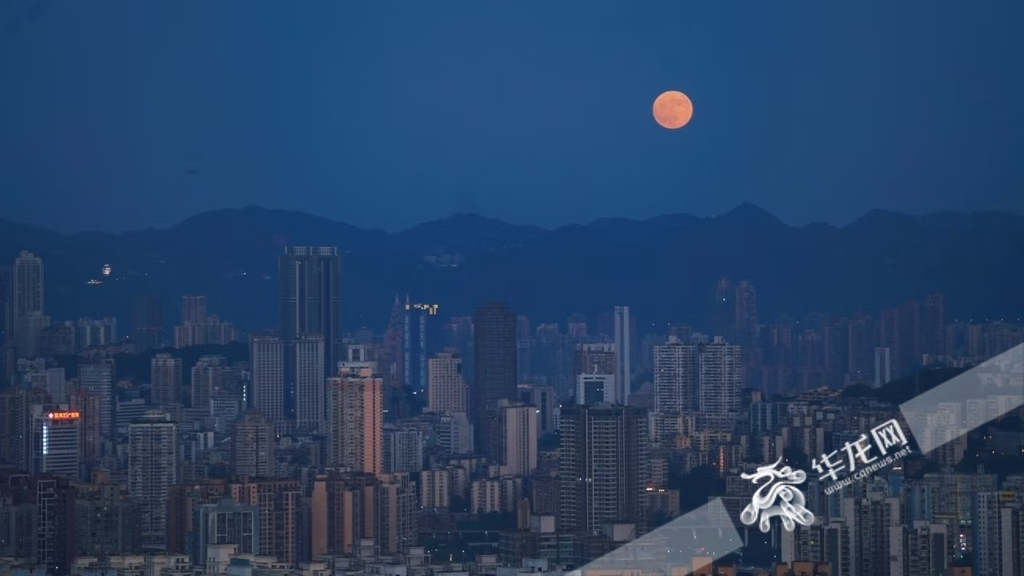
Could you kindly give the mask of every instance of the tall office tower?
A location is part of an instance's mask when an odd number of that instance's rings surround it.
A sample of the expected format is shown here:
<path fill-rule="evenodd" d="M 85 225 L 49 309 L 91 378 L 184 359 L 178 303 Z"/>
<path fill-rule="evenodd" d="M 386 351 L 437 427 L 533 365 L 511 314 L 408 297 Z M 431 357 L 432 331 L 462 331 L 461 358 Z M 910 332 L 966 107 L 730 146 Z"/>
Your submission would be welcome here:
<path fill-rule="evenodd" d="M 341 295 L 342 273 L 341 258 L 336 247 L 299 246 L 286 248 L 279 261 L 281 338 L 286 348 L 284 374 L 286 403 L 284 407 L 286 418 L 295 419 L 294 391 L 297 381 L 297 367 L 294 362 L 296 357 L 290 350 L 302 334 L 318 334 L 323 337 L 324 346 L 321 375 L 325 377 L 334 377 L 342 350 L 342 299 Z"/>
<path fill-rule="evenodd" d="M 79 387 L 98 397 L 100 412 L 99 419 L 100 433 L 103 438 L 112 438 L 114 431 L 114 405 L 113 382 L 114 368 L 112 360 L 107 360 L 100 363 L 78 365 Z"/>
<path fill-rule="evenodd" d="M 500 451 L 497 428 L 497 413 L 501 400 L 515 401 L 518 383 L 517 366 L 516 329 L 516 314 L 503 302 L 489 302 L 476 308 L 473 320 L 474 330 L 474 383 L 470 391 L 471 408 L 476 438 L 476 448 L 494 459 Z"/>
<path fill-rule="evenodd" d="M 295 355 L 293 362 L 295 373 L 295 411 L 296 429 L 306 432 L 319 433 L 324 432 L 324 420 L 326 413 L 325 378 L 323 372 L 323 366 L 325 350 L 325 342 L 321 334 L 304 334 L 299 336 L 290 349 Z"/>
<path fill-rule="evenodd" d="M 406 553 L 409 548 L 416 545 L 416 525 L 413 513 L 416 502 L 416 485 L 406 473 L 381 474 L 377 492 L 377 512 L 375 522 L 377 529 L 376 539 L 381 554 L 391 556 Z"/>
<path fill-rule="evenodd" d="M 146 294 L 135 297 L 132 317 L 133 321 L 135 350 L 137 354 L 153 349 L 157 349 L 163 347 L 163 302 L 161 296 L 154 294 Z"/>
<path fill-rule="evenodd" d="M 80 480 L 80 416 L 78 412 L 69 411 L 57 405 L 32 405 L 30 413 L 31 428 L 29 433 L 30 449 L 30 472 L 34 474 L 50 474 L 62 476 L 74 481 Z"/>
<path fill-rule="evenodd" d="M 191 390 L 189 397 L 191 407 L 196 408 L 210 409 L 212 399 L 217 393 L 226 389 L 233 381 L 235 377 L 235 372 L 227 363 L 227 359 L 221 356 L 207 355 L 200 358 L 192 368 L 191 373 Z"/>
<path fill-rule="evenodd" d="M 50 324 L 49 318 L 44 315 L 44 273 L 42 259 L 29 252 L 23 250 L 15 260 L 12 270 L 9 314 L 10 334 L 12 334 L 16 352 L 16 358 L 35 358 L 40 355 L 41 331 Z"/>
<path fill-rule="evenodd" d="M 632 387 L 631 339 L 632 333 L 632 322 L 628 306 L 618 306 L 614 308 L 615 323 L 614 328 L 615 332 L 616 382 L 620 396 L 618 400 L 622 405 L 628 405 Z"/>
<path fill-rule="evenodd" d="M 431 332 L 430 323 L 436 319 L 438 312 L 438 304 L 410 303 L 408 296 L 406 298 L 403 331 L 403 356 L 402 367 L 403 385 L 406 390 L 413 390 L 421 393 L 426 390 L 428 381 L 428 342 Z"/>
<path fill-rule="evenodd" d="M 735 332 L 736 311 L 735 302 L 736 293 L 730 282 L 729 278 L 719 278 L 714 293 L 712 304 L 712 327 L 714 335 L 721 335 L 730 338 Z"/>
<path fill-rule="evenodd" d="M 376 474 L 381 474 L 383 466 L 383 381 L 368 368 L 347 369 L 342 367 L 337 378 L 328 379 L 328 411 L 327 420 L 329 448 L 328 465 L 345 467 L 355 471 Z"/>
<path fill-rule="evenodd" d="M 202 295 L 186 295 L 182 297 L 182 306 L 181 315 L 182 324 L 204 324 L 207 320 L 207 309 L 206 296 Z"/>
<path fill-rule="evenodd" d="M 690 412 L 697 409 L 697 386 L 698 382 L 697 359 L 697 346 L 682 342 L 675 336 L 670 336 L 666 344 L 654 347 L 654 393 L 655 411 L 660 413 Z"/>
<path fill-rule="evenodd" d="M 249 412 L 233 425 L 232 438 L 232 465 L 236 477 L 265 478 L 276 477 L 276 436 L 273 423 L 269 421 L 261 414 L 257 412 Z"/>
<path fill-rule="evenodd" d="M 650 467 L 647 414 L 643 409 L 618 405 L 563 407 L 560 421 L 561 441 L 559 450 L 560 504 L 558 523 L 559 531 L 594 533 L 607 523 L 633 523 L 638 535 L 645 532 L 647 519 L 645 494 L 650 476 Z"/>
<path fill-rule="evenodd" d="M 152 411 L 139 420 L 129 425 L 128 468 L 128 484 L 130 495 L 142 505 L 142 521 L 139 527 L 143 547 L 148 550 L 164 550 L 166 545 L 165 532 L 167 517 L 167 501 L 170 488 L 177 482 L 178 453 L 177 425 L 164 412 Z"/>
<path fill-rule="evenodd" d="M 699 370 L 699 381 L 698 390 L 700 411 L 707 416 L 727 416 L 740 410 L 742 403 L 741 392 L 743 388 L 743 369 L 741 359 L 741 346 L 727 343 L 721 336 L 715 336 L 712 342 L 700 345 L 698 362 Z"/>
<path fill-rule="evenodd" d="M 506 476 L 528 476 L 537 468 L 538 446 L 538 411 L 536 407 L 519 403 L 510 403 L 506 401 L 499 409 L 499 427 L 502 434 L 501 475 Z"/>
<path fill-rule="evenodd" d="M 207 546 L 217 544 L 234 544 L 237 553 L 259 555 L 261 551 L 259 547 L 260 533 L 260 509 L 255 506 L 240 504 L 227 497 L 217 503 L 197 505 L 193 516 L 192 538 L 194 547 L 191 553 L 192 566 L 206 566 L 209 570 Z M 219 570 L 212 573 L 224 573 Z"/>
<path fill-rule="evenodd" d="M 285 420 L 284 402 L 285 391 L 284 382 L 284 369 L 283 365 L 284 345 L 280 339 L 272 336 L 252 336 L 250 343 L 252 370 L 252 405 L 254 409 L 262 414 L 271 422 L 278 426 Z"/>
<path fill-rule="evenodd" d="M 151 361 L 151 406 L 172 408 L 181 406 L 182 368 L 182 360 L 170 354 L 161 353 L 156 355 Z"/>
<path fill-rule="evenodd" d="M 462 372 L 462 357 L 452 349 L 447 349 L 428 361 L 428 410 L 435 412 L 463 413 L 467 411 L 467 389 Z"/>
<path fill-rule="evenodd" d="M 895 526 L 890 528 L 890 564 L 886 574 L 910 576 L 931 576 L 936 574 L 943 575 L 947 573 L 949 553 L 947 549 L 947 530 L 945 524 L 933 524 L 928 521 L 915 521 L 910 525 Z"/>

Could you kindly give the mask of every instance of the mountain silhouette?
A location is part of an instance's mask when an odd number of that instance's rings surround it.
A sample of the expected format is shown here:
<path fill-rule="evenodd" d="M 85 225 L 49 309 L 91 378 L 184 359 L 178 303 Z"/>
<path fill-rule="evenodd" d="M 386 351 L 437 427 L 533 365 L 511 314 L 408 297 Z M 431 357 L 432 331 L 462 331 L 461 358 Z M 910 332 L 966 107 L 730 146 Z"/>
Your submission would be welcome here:
<path fill-rule="evenodd" d="M 936 290 L 945 292 L 950 319 L 1016 318 L 1024 315 L 1024 273 L 1015 261 L 1024 253 L 1024 217 L 1001 213 L 938 213 L 919 217 L 877 210 L 842 228 L 821 223 L 793 228 L 755 205 L 744 204 L 720 216 L 705 218 L 682 214 L 639 220 L 613 218 L 548 230 L 463 213 L 396 233 L 370 230 L 308 214 L 253 206 L 200 213 L 169 229 L 124 232 L 63 234 L 0 219 L 0 259 L 9 264 L 20 250 L 30 250 L 45 260 L 47 311 L 56 320 L 116 314 L 124 331 L 130 328 L 130 302 L 138 294 L 161 294 L 165 304 L 165 326 L 176 324 L 181 294 L 207 294 L 210 310 L 247 331 L 277 326 L 277 259 L 286 245 L 333 245 L 344 254 L 343 308 L 346 330 L 364 326 L 383 329 L 396 293 L 409 294 L 415 300 L 440 304 L 442 316 L 470 314 L 477 302 L 507 299 L 516 310 L 540 321 L 562 321 L 571 313 L 601 314 L 616 305 L 629 305 L 643 322 L 685 322 L 706 329 L 712 292 L 718 277 L 750 281 L 756 288 L 761 321 L 769 321 L 779 314 L 872 312 Z M 100 277 L 104 264 L 113 266 L 110 278 Z"/>

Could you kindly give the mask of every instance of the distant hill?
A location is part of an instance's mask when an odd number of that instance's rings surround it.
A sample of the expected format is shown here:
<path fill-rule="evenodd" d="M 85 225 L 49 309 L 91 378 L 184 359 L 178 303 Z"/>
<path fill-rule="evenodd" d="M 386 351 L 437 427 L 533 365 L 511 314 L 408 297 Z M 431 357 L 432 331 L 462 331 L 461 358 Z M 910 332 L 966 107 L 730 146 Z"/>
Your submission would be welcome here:
<path fill-rule="evenodd" d="M 369 230 L 307 214 L 254 207 L 213 211 L 196 215 L 169 229 L 66 235 L 0 219 L 0 262 L 10 263 L 20 250 L 31 250 L 45 259 L 48 309 L 55 319 L 115 314 L 128 329 L 131 296 L 147 291 L 165 295 L 167 326 L 177 323 L 180 294 L 208 294 L 210 310 L 248 330 L 276 326 L 276 261 L 285 245 L 337 245 L 344 253 L 344 315 L 347 329 L 363 325 L 382 328 L 396 292 L 439 304 L 444 316 L 470 313 L 476 303 L 490 299 L 508 299 L 515 309 L 539 319 L 562 321 L 570 312 L 596 313 L 629 304 L 639 319 L 705 324 L 715 280 L 721 276 L 748 280 L 755 285 L 762 318 L 769 319 L 778 313 L 874 311 L 935 290 L 945 291 L 951 318 L 1024 316 L 1024 272 L 1018 262 L 1024 251 L 1024 217 L 999 213 L 943 213 L 917 217 L 877 210 L 844 227 L 817 224 L 790 227 L 756 206 L 745 204 L 713 219 L 675 214 L 647 220 L 607 219 L 549 230 L 465 214 L 423 224 L 397 234 Z M 114 272 L 103 284 L 90 285 L 107 263 Z"/>

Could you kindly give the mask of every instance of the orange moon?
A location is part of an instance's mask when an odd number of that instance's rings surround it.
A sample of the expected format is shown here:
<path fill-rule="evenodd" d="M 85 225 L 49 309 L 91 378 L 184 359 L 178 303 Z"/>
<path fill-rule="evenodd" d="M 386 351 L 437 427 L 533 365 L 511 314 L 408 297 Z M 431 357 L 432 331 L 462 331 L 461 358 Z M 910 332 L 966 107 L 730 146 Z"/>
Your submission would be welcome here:
<path fill-rule="evenodd" d="M 691 120 L 693 113 L 693 106 L 691 100 L 684 94 L 678 91 L 666 91 L 656 98 L 653 105 L 653 116 L 657 123 L 667 129 L 675 130 L 683 127 Z"/>

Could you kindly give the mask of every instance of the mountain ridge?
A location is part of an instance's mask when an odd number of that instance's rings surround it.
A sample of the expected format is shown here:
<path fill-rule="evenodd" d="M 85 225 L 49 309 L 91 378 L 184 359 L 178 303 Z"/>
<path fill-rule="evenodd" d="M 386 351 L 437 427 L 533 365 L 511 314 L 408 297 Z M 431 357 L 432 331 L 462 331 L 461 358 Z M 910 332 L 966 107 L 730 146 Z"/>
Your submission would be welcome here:
<path fill-rule="evenodd" d="M 21 250 L 30 250 L 45 259 L 49 315 L 58 320 L 101 315 L 130 316 L 127 303 L 137 294 L 156 292 L 165 296 L 165 326 L 177 323 L 177 305 L 183 293 L 207 293 L 212 311 L 250 331 L 276 325 L 276 259 L 286 245 L 337 245 L 344 255 L 344 303 L 347 329 L 365 325 L 382 329 L 396 291 L 441 304 L 443 316 L 469 314 L 476 303 L 497 298 L 509 300 L 515 309 L 548 322 L 575 312 L 596 314 L 617 305 L 631 305 L 640 318 L 705 326 L 715 280 L 721 276 L 753 282 L 764 322 L 781 313 L 874 311 L 938 289 L 946 293 L 952 317 L 1024 315 L 1018 295 L 1024 286 L 1024 275 L 1014 263 L 1024 251 L 1024 216 L 997 212 L 941 212 L 920 216 L 875 210 L 842 227 L 825 224 L 791 226 L 751 203 L 714 217 L 673 214 L 644 219 L 607 218 L 550 229 L 510 223 L 476 214 L 456 214 L 396 232 L 368 229 L 306 213 L 249 206 L 202 212 L 164 229 L 64 234 L 0 218 L 0 261 L 8 265 Z M 110 279 L 99 277 L 104 264 L 114 267 Z"/>

